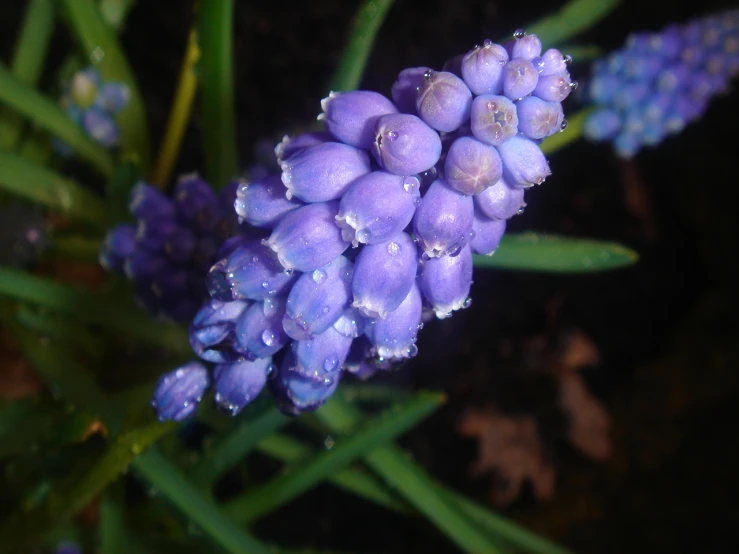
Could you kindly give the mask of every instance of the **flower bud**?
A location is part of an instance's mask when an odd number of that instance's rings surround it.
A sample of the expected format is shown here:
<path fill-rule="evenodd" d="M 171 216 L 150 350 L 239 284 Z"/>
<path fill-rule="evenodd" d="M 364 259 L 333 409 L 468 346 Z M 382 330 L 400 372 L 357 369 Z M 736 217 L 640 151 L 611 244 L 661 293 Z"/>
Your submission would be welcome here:
<path fill-rule="evenodd" d="M 130 197 L 129 211 L 137 219 L 173 218 L 175 215 L 175 208 L 170 199 L 156 188 L 141 180 L 132 189 Z"/>
<path fill-rule="evenodd" d="M 111 82 L 102 84 L 99 88 L 94 102 L 96 106 L 111 114 L 115 115 L 125 108 L 130 99 L 130 89 L 125 85 L 121 83 L 114 83 Z"/>
<path fill-rule="evenodd" d="M 471 129 L 475 138 L 487 144 L 498 146 L 518 133 L 518 117 L 515 104 L 509 99 L 503 96 L 489 95 L 480 95 L 473 100 L 471 111 Z"/>
<path fill-rule="evenodd" d="M 522 98 L 532 93 L 536 87 L 539 78 L 539 74 L 532 62 L 526 59 L 516 58 L 509 61 L 503 69 L 503 95 L 513 100 Z"/>
<path fill-rule="evenodd" d="M 206 181 L 195 174 L 182 177 L 178 180 L 173 197 L 178 218 L 188 224 L 193 224 L 198 218 L 203 219 L 214 219 L 216 214 L 218 205 L 218 198 L 213 190 Z M 206 220 L 203 226 L 208 227 Z"/>
<path fill-rule="evenodd" d="M 280 163 L 301 152 L 313 146 L 329 142 L 335 142 L 335 137 L 330 133 L 323 131 L 319 132 L 313 132 L 303 133 L 293 137 L 285 135 L 280 143 L 278 143 L 274 150 L 276 160 Z"/>
<path fill-rule="evenodd" d="M 569 96 L 575 86 L 569 77 L 569 74 L 564 75 L 560 74 L 548 75 L 540 76 L 536 86 L 533 92 L 534 95 L 548 102 L 561 102 Z"/>
<path fill-rule="evenodd" d="M 269 385 L 281 411 L 286 414 L 296 416 L 305 411 L 313 411 L 319 408 L 335 391 L 340 379 L 341 371 L 328 380 L 321 379 L 317 380 L 303 376 L 299 373 L 292 370 L 296 363 L 292 353 L 289 349 L 273 379 L 270 379 Z"/>
<path fill-rule="evenodd" d="M 519 121 L 519 131 L 531 139 L 542 139 L 558 132 L 562 129 L 564 117 L 562 106 L 559 102 L 548 102 L 534 96 L 529 96 L 518 102 L 517 103 L 517 110 Z"/>
<path fill-rule="evenodd" d="M 568 66 L 570 58 L 563 55 L 562 52 L 557 49 L 552 48 L 544 52 L 536 61 L 536 67 L 540 75 L 541 76 L 562 74 L 568 71 Z"/>
<path fill-rule="evenodd" d="M 503 176 L 496 184 L 483 191 L 479 194 L 474 196 L 474 206 L 486 217 L 495 220 L 505 220 L 510 218 L 517 214 L 525 205 L 523 188 L 511 186 Z"/>
<path fill-rule="evenodd" d="M 271 358 L 261 358 L 254 361 L 241 360 L 216 366 L 214 370 L 214 387 L 215 395 L 214 399 L 218 407 L 230 415 L 235 416 L 248 404 L 258 396 L 266 384 L 267 376 L 271 370 L 272 364 Z"/>
<path fill-rule="evenodd" d="M 446 156 L 444 173 L 448 184 L 453 188 L 465 195 L 473 195 L 481 192 L 498 181 L 502 174 L 502 161 L 495 147 L 483 143 L 470 136 L 464 136 L 457 139 L 452 143 Z"/>
<path fill-rule="evenodd" d="M 378 317 L 383 318 L 402 303 L 412 286 L 416 275 L 417 257 L 417 249 L 412 239 L 402 231 L 385 243 L 364 246 L 356 258 L 352 286 L 354 300 L 352 306 L 359 309 L 361 313 L 369 317 Z"/>
<path fill-rule="evenodd" d="M 426 67 L 415 67 L 406 69 L 400 72 L 395 82 L 392 87 L 391 93 L 393 100 L 400 111 L 404 113 L 412 114 L 416 114 L 416 97 L 417 91 L 423 82 L 424 76 L 431 69 Z"/>
<path fill-rule="evenodd" d="M 542 48 L 541 42 L 536 35 L 524 35 L 516 38 L 511 46 L 510 59 L 520 58 L 525 59 L 530 61 L 540 56 Z"/>
<path fill-rule="evenodd" d="M 347 337 L 357 338 L 364 333 L 366 319 L 358 309 L 351 307 L 346 309 L 333 325 L 333 329 Z"/>
<path fill-rule="evenodd" d="M 418 288 L 415 283 L 403 302 L 394 310 L 388 313 L 384 319 L 375 318 L 367 320 L 365 333 L 372 344 L 374 354 L 380 358 L 387 360 L 395 360 L 415 357 L 417 353 L 416 339 L 421 322 L 422 310 L 422 298 Z"/>
<path fill-rule="evenodd" d="M 344 256 L 339 256 L 322 267 L 302 274 L 293 286 L 287 298 L 287 310 L 282 323 L 284 329 L 289 336 L 296 340 L 308 340 L 321 333 L 334 324 L 348 307 L 352 297 L 351 290 L 351 282 L 353 274 L 352 264 Z"/>
<path fill-rule="evenodd" d="M 249 302 L 239 301 L 223 302 L 210 298 L 200 309 L 193 318 L 189 331 L 190 335 L 190 343 L 195 353 L 204 360 L 216 363 L 222 363 L 232 361 L 241 356 L 233 350 L 236 339 L 233 333 L 237 321 L 248 307 Z"/>
<path fill-rule="evenodd" d="M 468 299 L 472 281 L 473 263 L 471 250 L 469 245 L 463 248 L 457 256 L 446 256 L 424 260 L 422 264 L 418 282 L 421 292 L 434 311 L 437 317 L 441 319 L 448 317 L 456 310 L 467 307 L 469 303 Z"/>
<path fill-rule="evenodd" d="M 296 270 L 306 272 L 315 270 L 325 265 L 345 251 L 350 243 L 343 239 L 341 229 L 336 224 L 339 201 L 309 204 L 287 213 L 277 225 L 265 244 L 274 251 L 283 267 L 288 270 Z"/>
<path fill-rule="evenodd" d="M 509 183 L 515 186 L 526 188 L 536 184 L 541 184 L 551 173 L 546 157 L 538 146 L 530 140 L 520 136 L 516 136 L 497 147 L 504 164 L 504 176 Z"/>
<path fill-rule="evenodd" d="M 424 79 L 417 92 L 416 103 L 417 112 L 423 121 L 432 128 L 444 132 L 451 132 L 457 129 L 469 119 L 472 100 L 472 95 L 468 87 L 460 78 L 449 72 L 439 72 L 429 71 L 424 75 Z"/>
<path fill-rule="evenodd" d="M 405 114 L 390 114 L 378 118 L 375 130 L 375 139 L 372 145 L 372 152 L 379 165 L 391 173 L 404 176 L 416 174 L 426 170 L 435 165 L 441 155 L 441 141 L 437 132 L 432 129 L 416 116 Z"/>
<path fill-rule="evenodd" d="M 234 330 L 236 341 L 235 349 L 251 360 L 269 357 L 278 352 L 283 346 L 289 342 L 289 338 L 283 329 L 282 322 L 285 312 L 285 299 L 280 297 L 276 298 L 269 297 L 262 302 L 254 303 L 240 315 Z"/>
<path fill-rule="evenodd" d="M 333 92 L 321 102 L 323 112 L 318 119 L 325 122 L 327 130 L 335 137 L 343 143 L 362 149 L 369 149 L 374 139 L 374 128 L 378 117 L 384 115 L 398 112 L 393 102 L 377 92 L 356 90 L 349 92 Z"/>
<path fill-rule="evenodd" d="M 463 56 L 461 64 L 461 74 L 466 84 L 475 95 L 498 94 L 502 93 L 502 82 L 503 68 L 508 61 L 509 57 L 505 48 L 486 39 L 482 47 L 478 46 Z"/>
<path fill-rule="evenodd" d="M 101 265 L 108 271 L 121 273 L 123 270 L 125 259 L 129 257 L 135 252 L 137 247 L 136 240 L 136 228 L 130 224 L 121 224 L 110 230 L 106 236 L 99 258 Z"/>
<path fill-rule="evenodd" d="M 507 223 L 505 219 L 494 220 L 487 217 L 478 210 L 475 210 L 473 225 L 474 237 L 470 242 L 470 246 L 473 253 L 483 255 L 492 255 L 498 247 L 504 233 Z"/>
<path fill-rule="evenodd" d="M 164 375 L 160 378 L 154 393 L 151 405 L 156 410 L 158 419 L 162 421 L 170 420 L 177 421 L 182 421 L 192 415 L 196 409 L 210 383 L 207 369 L 200 363 L 192 361 Z"/>
<path fill-rule="evenodd" d="M 112 148 L 118 145 L 120 140 L 120 129 L 114 118 L 110 114 L 95 106 L 92 106 L 84 112 L 82 119 L 82 125 L 89 136 L 106 148 Z"/>
<path fill-rule="evenodd" d="M 304 377 L 316 380 L 322 380 L 324 385 L 330 385 L 341 369 L 343 365 L 353 341 L 353 337 L 348 337 L 336 331 L 332 326 L 322 333 L 317 335 L 312 340 L 301 340 L 292 342 L 290 347 L 294 360 L 291 370 Z"/>
<path fill-rule="evenodd" d="M 360 176 L 370 172 L 370 165 L 369 158 L 366 152 L 345 144 L 333 142 L 316 145 L 298 153 L 281 163 L 282 173 L 281 178 L 287 189 L 286 197 L 290 199 L 294 196 L 306 202 L 321 202 L 340 198 L 353 180 Z"/>
<path fill-rule="evenodd" d="M 344 240 L 351 241 L 353 246 L 361 244 L 375 244 L 384 242 L 397 233 L 403 230 L 410 223 L 420 198 L 419 190 L 420 186 L 419 179 L 413 176 L 404 177 L 383 171 L 374 171 L 355 180 L 347 190 L 340 202 L 336 222 L 342 230 Z"/>
<path fill-rule="evenodd" d="M 455 256 L 468 241 L 471 230 L 473 211 L 473 201 L 471 196 L 467 196 L 452 188 L 444 180 L 436 180 L 429 188 L 416 211 L 413 221 L 414 232 L 425 255 L 429 257 L 435 257 L 448 255 Z"/>
<path fill-rule="evenodd" d="M 238 188 L 234 208 L 239 218 L 239 222 L 245 222 L 256 227 L 273 228 L 286 213 L 303 205 L 297 198 L 287 199 L 286 195 L 287 189 L 282 182 L 280 174 L 275 174 L 255 182 L 241 184 Z"/>

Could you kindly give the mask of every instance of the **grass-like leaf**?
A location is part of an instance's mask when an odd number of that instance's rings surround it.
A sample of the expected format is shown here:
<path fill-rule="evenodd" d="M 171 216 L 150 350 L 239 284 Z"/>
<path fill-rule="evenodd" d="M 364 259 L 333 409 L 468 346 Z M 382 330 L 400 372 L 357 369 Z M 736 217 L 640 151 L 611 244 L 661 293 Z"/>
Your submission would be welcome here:
<path fill-rule="evenodd" d="M 237 176 L 238 168 L 236 149 L 235 109 L 233 73 L 233 22 L 234 0 L 210 0 L 200 4 L 198 16 L 199 20 L 198 33 L 202 54 L 199 67 L 201 82 L 201 103 L 203 126 L 203 149 L 205 160 L 205 176 L 212 186 L 219 189 Z"/>
<path fill-rule="evenodd" d="M 599 22 L 615 9 L 621 2 L 621 0 L 571 0 L 558 11 L 525 27 L 525 31 L 530 34 L 536 34 L 542 42 L 545 48 L 553 46 L 569 39 Z"/>
<path fill-rule="evenodd" d="M 108 25 L 117 31 L 120 31 L 123 27 L 128 14 L 135 4 L 135 0 L 99 0 L 99 8 L 101 15 Z"/>
<path fill-rule="evenodd" d="M 494 256 L 474 256 L 475 267 L 492 267 L 505 269 L 560 273 L 580 273 L 612 270 L 632 265 L 638 261 L 638 254 L 632 250 L 617 243 L 567 237 L 529 232 L 515 234 L 511 233 L 504 236 Z"/>
<path fill-rule="evenodd" d="M 63 141 L 67 144 L 82 158 L 91 163 L 93 167 L 106 177 L 112 174 L 114 165 L 111 156 L 103 147 L 96 143 L 86 135 L 82 128 L 73 122 L 56 103 L 41 94 L 15 77 L 0 64 L 0 102 L 4 103 Z"/>
<path fill-rule="evenodd" d="M 124 554 L 125 531 L 124 524 L 124 492 L 121 483 L 115 483 L 107 488 L 101 495 L 100 506 L 100 522 L 99 526 L 100 542 L 100 546 L 99 550 L 100 554 Z"/>
<path fill-rule="evenodd" d="M 144 106 L 135 78 L 114 30 L 101 15 L 99 8 L 93 0 L 59 0 L 65 11 L 68 20 L 84 51 L 96 64 L 102 75 L 104 80 L 125 83 L 131 92 L 129 103 L 117 118 L 121 131 L 121 148 L 124 156 L 136 156 L 144 171 L 148 169 L 150 162 L 150 143 Z"/>
<path fill-rule="evenodd" d="M 63 177 L 44 167 L 33 163 L 21 156 L 4 150 L 0 150 L 0 188 L 56 211 L 66 216 L 90 223 L 101 229 L 104 224 L 104 205 L 102 199 L 79 185 L 70 179 Z"/>
<path fill-rule="evenodd" d="M 108 184 L 105 201 L 106 209 L 106 227 L 110 228 L 120 223 L 133 221 L 133 217 L 130 212 L 129 208 L 130 202 L 130 193 L 132 189 L 141 177 L 140 167 L 132 160 L 123 160 L 116 168 Z"/>
<path fill-rule="evenodd" d="M 338 66 L 329 84 L 329 91 L 349 91 L 357 89 L 372 50 L 376 36 L 388 12 L 393 4 L 393 0 L 364 0 L 354 16 L 348 42 Z"/>
<path fill-rule="evenodd" d="M 403 404 L 388 410 L 370 420 L 353 434 L 336 442 L 331 450 L 325 450 L 304 463 L 294 466 L 284 474 L 252 490 L 227 504 L 226 511 L 232 518 L 245 522 L 252 521 L 278 508 L 314 486 L 356 459 L 377 446 L 401 434 L 424 418 L 441 404 L 444 399 L 443 395 L 436 393 L 422 392 Z"/>

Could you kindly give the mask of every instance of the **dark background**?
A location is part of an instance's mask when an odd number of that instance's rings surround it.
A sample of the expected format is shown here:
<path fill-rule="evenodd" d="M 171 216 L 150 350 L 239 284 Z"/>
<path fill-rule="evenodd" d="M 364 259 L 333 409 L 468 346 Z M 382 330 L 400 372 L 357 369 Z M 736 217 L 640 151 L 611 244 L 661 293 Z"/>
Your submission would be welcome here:
<path fill-rule="evenodd" d="M 449 320 L 427 325 L 420 337 L 420 355 L 400 372 L 384 378 L 405 387 L 437 387 L 449 392 L 449 403 L 405 439 L 419 462 L 446 483 L 486 502 L 491 477 L 471 477 L 468 469 L 477 452 L 475 443 L 458 435 L 457 423 L 464 410 L 494 403 L 506 413 L 535 415 L 546 457 L 558 472 L 555 498 L 541 503 L 526 489 L 505 513 L 580 552 L 733 552 L 739 526 L 736 424 L 739 377 L 739 325 L 737 321 L 737 139 L 737 92 L 715 100 L 703 120 L 628 163 L 617 160 L 607 146 L 578 142 L 551 157 L 552 177 L 527 195 L 528 210 L 509 224 L 512 231 L 528 229 L 619 241 L 639 251 L 642 260 L 632 268 L 599 275 L 560 276 L 476 270 L 472 306 Z M 237 2 L 235 65 L 239 152 L 244 169 L 251 163 L 258 139 L 274 139 L 314 120 L 328 80 L 340 56 L 356 1 L 304 2 Z M 401 68 L 422 65 L 440 68 L 446 60 L 486 38 L 500 39 L 564 3 L 539 1 L 397 1 L 380 33 L 361 87 L 387 93 Z M 260 522 L 256 532 L 284 543 L 366 552 L 449 552 L 454 548 L 420 518 L 404 518 L 360 502 L 326 485 Z M 583 372 L 591 390 L 611 411 L 613 454 L 607 462 L 592 462 L 564 440 L 569 422 L 557 408 L 551 375 L 524 369 L 530 337 L 545 336 L 555 351 L 558 337 L 576 327 L 598 346 L 601 362 Z M 154 145 L 162 135 L 192 15 L 191 2 L 141 0 L 131 13 L 121 38 L 145 97 Z M 727 6 L 727 2 L 626 1 L 614 14 L 575 41 L 609 50 L 620 47 L 629 32 L 641 29 L 657 30 L 671 21 L 681 22 Z M 195 111 L 175 172 L 202 170 L 201 120 Z M 5 61 L 12 48 L 23 2 L 0 3 L 0 52 Z M 49 65 L 59 62 L 68 43 L 65 28 L 58 28 Z M 587 78 L 587 62 L 572 67 L 576 78 Z M 571 113 L 578 108 L 573 98 L 565 108 Z M 47 72 L 45 85 L 51 85 L 53 72 Z"/>

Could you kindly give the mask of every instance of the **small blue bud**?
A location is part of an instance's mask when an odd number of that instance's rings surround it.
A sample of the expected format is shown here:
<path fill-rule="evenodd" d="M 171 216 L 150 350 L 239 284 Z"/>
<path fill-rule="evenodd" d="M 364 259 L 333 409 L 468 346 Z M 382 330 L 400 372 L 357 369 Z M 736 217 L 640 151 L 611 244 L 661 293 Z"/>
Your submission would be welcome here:
<path fill-rule="evenodd" d="M 541 139 L 561 131 L 564 118 L 563 110 L 560 102 L 549 102 L 531 95 L 516 103 L 519 122 L 518 126 L 520 132 L 532 139 Z"/>
<path fill-rule="evenodd" d="M 469 136 L 464 136 L 455 140 L 450 147 L 446 157 L 444 171 L 447 182 L 450 186 L 465 195 L 473 195 L 481 192 L 498 181 L 502 175 L 502 161 L 495 147 L 483 143 Z"/>
<path fill-rule="evenodd" d="M 299 373 L 293 370 L 296 364 L 292 351 L 288 350 L 279 369 L 269 383 L 269 387 L 275 398 L 281 411 L 287 414 L 296 416 L 303 412 L 317 410 L 336 391 L 342 372 L 318 380 L 303 376 Z"/>
<path fill-rule="evenodd" d="M 470 242 L 470 246 L 473 253 L 484 255 L 492 255 L 498 247 L 506 228 L 507 223 L 505 219 L 494 220 L 489 218 L 478 210 L 475 210 L 473 225 L 474 236 Z"/>
<path fill-rule="evenodd" d="M 287 189 L 286 197 L 290 199 L 294 196 L 306 202 L 321 202 L 340 198 L 351 182 L 362 175 L 370 172 L 370 165 L 369 158 L 366 152 L 345 144 L 333 142 L 328 142 L 311 147 L 294 155 L 282 162 L 282 180 Z"/>
<path fill-rule="evenodd" d="M 542 46 L 541 42 L 536 35 L 528 35 L 526 34 L 520 37 L 516 37 L 511 47 L 510 58 L 513 59 L 518 58 L 525 59 L 530 61 L 541 56 Z"/>
<path fill-rule="evenodd" d="M 120 129 L 114 118 L 110 114 L 99 108 L 92 106 L 84 112 L 82 119 L 82 126 L 91 138 L 106 148 L 112 148 L 118 145 L 120 140 Z"/>
<path fill-rule="evenodd" d="M 310 147 L 329 142 L 335 142 L 334 136 L 327 132 L 322 131 L 320 132 L 310 132 L 300 134 L 294 137 L 284 136 L 281 142 L 275 147 L 274 151 L 278 164 Z"/>
<path fill-rule="evenodd" d="M 214 299 L 209 299 L 195 315 L 190 326 L 190 343 L 194 351 L 201 359 L 216 363 L 222 363 L 232 361 L 242 356 L 233 349 L 236 342 L 234 331 L 237 321 L 248 307 L 250 303 L 243 301 L 222 302 Z"/>
<path fill-rule="evenodd" d="M 136 249 L 136 228 L 130 224 L 121 224 L 110 230 L 106 236 L 99 258 L 101 264 L 107 271 L 119 273 L 123 271 L 125 259 L 132 255 Z"/>
<path fill-rule="evenodd" d="M 440 319 L 448 317 L 456 310 L 467 307 L 470 303 L 468 299 L 472 281 L 473 264 L 471 248 L 467 244 L 457 256 L 444 256 L 423 261 L 418 281 L 419 287 L 423 296 Z"/>
<path fill-rule="evenodd" d="M 381 167 L 392 173 L 403 176 L 416 174 L 424 171 L 435 165 L 441 155 L 441 141 L 437 132 L 432 129 L 416 116 L 405 114 L 391 114 L 379 117 L 375 129 L 375 139 L 372 145 L 372 153 Z"/>
<path fill-rule="evenodd" d="M 139 181 L 132 189 L 130 197 L 129 210 L 133 216 L 138 219 L 174 218 L 175 214 L 175 209 L 174 205 L 170 199 L 156 188 L 143 181 Z"/>
<path fill-rule="evenodd" d="M 214 399 L 218 407 L 228 414 L 234 416 L 240 413 L 243 408 L 257 397 L 265 386 L 268 374 L 271 370 L 272 364 L 271 358 L 261 358 L 254 361 L 243 360 L 217 365 L 214 370 L 214 387 L 215 395 Z"/>
<path fill-rule="evenodd" d="M 403 113 L 416 114 L 416 94 L 423 81 L 425 74 L 431 69 L 426 67 L 407 68 L 400 72 L 397 79 L 392 87 L 391 95 L 398 109 Z"/>
<path fill-rule="evenodd" d="M 385 243 L 364 246 L 356 258 L 352 284 L 353 306 L 366 316 L 383 318 L 402 303 L 410 290 L 416 276 L 417 252 L 415 243 L 406 233 L 401 232 Z"/>
<path fill-rule="evenodd" d="M 396 309 L 388 313 L 384 319 L 368 319 L 365 332 L 373 346 L 373 355 L 386 360 L 397 360 L 411 358 L 417 354 L 416 338 L 421 325 L 422 309 L 422 298 L 418 287 L 414 284 L 407 296 Z"/>
<path fill-rule="evenodd" d="M 340 202 L 336 222 L 342 230 L 344 240 L 351 241 L 352 245 L 382 243 L 405 228 L 410 223 L 420 198 L 420 180 L 414 176 L 404 177 L 383 171 L 374 171 L 355 180 L 346 191 Z"/>
<path fill-rule="evenodd" d="M 533 91 L 534 95 L 548 102 L 563 102 L 569 95 L 575 86 L 569 77 L 569 74 L 564 75 L 558 74 L 548 75 L 540 76 L 536 86 Z"/>
<path fill-rule="evenodd" d="M 433 183 L 423 197 L 414 217 L 413 224 L 414 232 L 425 255 L 429 257 L 435 257 L 448 255 L 456 256 L 469 239 L 472 227 L 473 207 L 473 197 L 463 194 L 452 188 L 443 180 L 439 179 Z"/>
<path fill-rule="evenodd" d="M 354 338 L 345 336 L 337 331 L 332 326 L 322 333 L 317 335 L 312 340 L 300 340 L 292 342 L 290 348 L 293 355 L 294 363 L 291 367 L 291 371 L 295 372 L 304 377 L 316 380 L 323 380 L 332 379 L 340 372 L 348 354 Z"/>
<path fill-rule="evenodd" d="M 504 96 L 490 95 L 479 95 L 473 101 L 471 111 L 471 129 L 475 138 L 487 144 L 498 146 L 518 133 L 518 117 L 515 104 L 509 99 Z"/>
<path fill-rule="evenodd" d="M 325 265 L 340 255 L 349 247 L 350 243 L 343 238 L 341 229 L 336 223 L 339 205 L 338 201 L 309 204 L 287 213 L 277 225 L 268 239 L 263 243 L 274 251 L 283 267 L 288 270 L 296 270 L 306 272 L 315 270 Z"/>
<path fill-rule="evenodd" d="M 254 303 L 240 315 L 235 328 L 236 350 L 251 360 L 258 358 L 269 357 L 276 353 L 289 342 L 289 338 L 283 329 L 282 322 L 285 312 L 285 299 L 280 297 L 276 298 L 269 297 L 262 302 Z"/>
<path fill-rule="evenodd" d="M 280 175 L 276 174 L 254 182 L 241 184 L 238 189 L 234 207 L 240 222 L 245 222 L 256 227 L 273 228 L 286 213 L 303 205 L 297 198 L 287 199 L 286 195 L 287 189 L 283 183 Z"/>
<path fill-rule="evenodd" d="M 488 218 L 496 220 L 505 220 L 510 218 L 517 214 L 525 205 L 523 188 L 511 186 L 504 176 L 498 182 L 474 197 L 474 204 L 477 209 Z"/>
<path fill-rule="evenodd" d="M 551 173 L 548 163 L 545 156 L 537 144 L 522 136 L 515 136 L 497 147 L 504 164 L 504 176 L 511 185 L 526 188 L 536 184 L 541 184 Z"/>
<path fill-rule="evenodd" d="M 424 75 L 424 79 L 417 92 L 416 103 L 417 113 L 424 122 L 432 128 L 442 132 L 453 132 L 469 119 L 472 100 L 472 94 L 466 84 L 460 78 L 449 72 L 441 72 L 429 71 Z"/>
<path fill-rule="evenodd" d="M 161 377 L 154 392 L 151 404 L 156 411 L 160 421 L 170 420 L 177 421 L 182 421 L 192 415 L 196 409 L 210 383 L 208 371 L 203 365 L 195 361 L 191 361 Z"/>
<path fill-rule="evenodd" d="M 342 142 L 361 149 L 369 149 L 374 139 L 374 129 L 378 116 L 399 112 L 393 102 L 377 92 L 356 90 L 349 92 L 333 92 L 321 102 L 323 113 L 318 117 L 325 122 L 327 130 L 335 137 Z"/>
<path fill-rule="evenodd" d="M 513 58 L 503 67 L 503 95 L 513 100 L 522 98 L 532 93 L 536 87 L 539 77 L 537 69 L 532 62 L 526 59 L 518 58 Z"/>
<path fill-rule="evenodd" d="M 353 273 L 352 264 L 344 256 L 339 256 L 322 267 L 302 274 L 293 286 L 287 298 L 287 312 L 282 323 L 284 329 L 290 337 L 296 340 L 308 340 L 323 332 L 334 324 L 348 307 L 351 300 L 351 284 Z"/>
<path fill-rule="evenodd" d="M 570 58 L 566 57 L 557 49 L 552 48 L 547 50 L 539 57 L 535 60 L 536 64 L 535 64 L 540 76 L 553 75 L 560 75 L 568 72 L 568 68 L 567 68 Z"/>
<path fill-rule="evenodd" d="M 126 84 L 109 82 L 103 84 L 99 87 L 97 95 L 94 101 L 95 105 L 109 113 L 115 115 L 125 108 L 130 100 L 130 90 Z"/>
<path fill-rule="evenodd" d="M 463 56 L 461 63 L 461 75 L 474 95 L 493 94 L 500 94 L 502 90 L 502 82 L 503 68 L 509 59 L 507 51 L 500 45 L 496 44 L 489 40 L 485 40 L 482 47 L 477 46 Z"/>

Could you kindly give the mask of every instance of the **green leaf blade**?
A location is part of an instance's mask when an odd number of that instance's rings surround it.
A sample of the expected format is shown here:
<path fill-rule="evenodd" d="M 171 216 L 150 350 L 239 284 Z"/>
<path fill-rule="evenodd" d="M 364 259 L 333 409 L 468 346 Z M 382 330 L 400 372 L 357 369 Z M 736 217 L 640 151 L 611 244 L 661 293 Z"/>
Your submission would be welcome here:
<path fill-rule="evenodd" d="M 620 4 L 622 0 L 571 0 L 558 11 L 529 25 L 524 29 L 527 33 L 537 35 L 546 47 L 556 45 L 586 30 L 604 18 Z"/>

